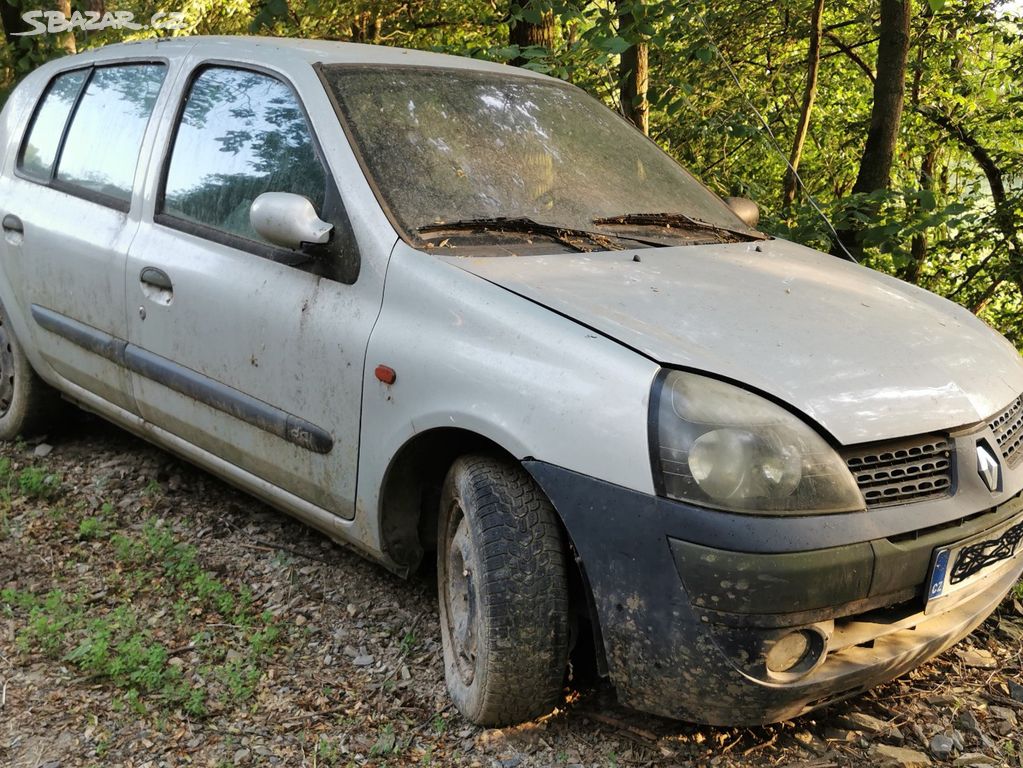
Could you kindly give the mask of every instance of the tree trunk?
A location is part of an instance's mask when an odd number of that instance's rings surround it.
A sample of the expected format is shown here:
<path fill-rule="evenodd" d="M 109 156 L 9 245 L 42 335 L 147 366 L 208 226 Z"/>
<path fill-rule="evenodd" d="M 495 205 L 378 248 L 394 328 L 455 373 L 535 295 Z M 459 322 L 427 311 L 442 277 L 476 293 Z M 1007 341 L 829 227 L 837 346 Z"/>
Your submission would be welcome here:
<path fill-rule="evenodd" d="M 21 11 L 19 7 L 8 0 L 0 0 L 0 22 L 3 26 L 4 34 L 6 43 L 9 47 L 15 45 L 17 41 L 25 39 L 14 35 L 18 33 L 29 31 L 30 27 L 21 17 Z"/>
<path fill-rule="evenodd" d="M 852 190 L 852 194 L 865 194 L 889 188 L 892 168 L 904 103 L 910 36 L 911 0 L 881 0 L 880 31 L 870 124 L 856 180 Z M 857 262 L 862 254 L 858 227 L 847 225 L 837 232 L 838 239 L 831 252 L 836 255 L 850 254 Z"/>
<path fill-rule="evenodd" d="M 648 46 L 646 42 L 637 40 L 625 51 L 621 54 L 619 70 L 620 90 L 620 100 L 623 115 L 637 126 L 645 135 L 649 135 L 649 114 L 648 91 L 649 77 Z M 634 0 L 616 0 L 619 16 L 619 35 L 629 29 L 635 22 L 632 10 Z"/>
<path fill-rule="evenodd" d="M 541 14 L 541 22 L 536 24 L 521 20 L 512 19 L 509 25 L 509 43 L 520 48 L 541 47 L 551 50 L 555 47 L 557 28 L 556 20 L 553 11 L 542 2 L 534 0 L 534 2 L 525 2 L 520 6 L 524 9 L 533 8 Z M 515 66 L 524 66 L 530 59 L 519 55 L 509 63 Z"/>
<path fill-rule="evenodd" d="M 911 0 L 881 0 L 880 38 L 878 45 L 876 76 L 870 125 L 857 179 L 853 189 L 853 193 L 868 193 L 889 187 L 894 156 L 903 109 L 910 37 Z"/>
<path fill-rule="evenodd" d="M 58 47 L 64 50 L 67 54 L 72 55 L 77 53 L 76 41 L 74 36 L 74 32 L 70 30 L 61 34 L 58 39 Z M 63 14 L 65 18 L 70 18 L 72 13 L 70 0 L 56 0 L 55 9 Z"/>
<path fill-rule="evenodd" d="M 901 275 L 902 279 L 914 284 L 918 284 L 923 265 L 926 260 L 929 245 L 927 233 L 921 232 L 913 236 L 911 244 L 911 261 Z M 919 178 L 920 189 L 925 191 L 934 189 L 933 177 L 937 154 L 937 149 L 932 147 L 925 155 L 921 163 Z"/>
<path fill-rule="evenodd" d="M 823 22 L 824 0 L 815 0 L 811 20 L 810 37 L 807 58 L 807 75 L 801 111 L 794 138 L 788 166 L 783 182 L 783 206 L 786 210 L 791 207 L 796 197 L 798 181 L 797 177 L 798 169 L 808 133 L 811 114 L 816 97 L 819 70 Z"/>

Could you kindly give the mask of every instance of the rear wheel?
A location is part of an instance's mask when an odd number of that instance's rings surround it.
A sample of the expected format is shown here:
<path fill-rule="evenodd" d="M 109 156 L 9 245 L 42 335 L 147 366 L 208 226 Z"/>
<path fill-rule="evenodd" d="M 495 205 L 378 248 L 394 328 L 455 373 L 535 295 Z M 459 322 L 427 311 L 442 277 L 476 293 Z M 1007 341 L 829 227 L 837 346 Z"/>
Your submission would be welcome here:
<path fill-rule="evenodd" d="M 438 534 L 438 580 L 442 639 L 447 685 L 457 707 L 466 718 L 478 724 L 498 726 L 522 722 L 550 712 L 560 701 L 567 662 L 569 631 L 568 586 L 564 544 L 554 508 L 524 469 L 515 462 L 482 455 L 461 457 L 452 465 L 442 492 Z"/>
<path fill-rule="evenodd" d="M 61 406 L 59 395 L 38 377 L 25 356 L 4 308 L 0 305 L 0 440 L 9 441 L 20 435 L 30 435 L 45 431 L 55 418 Z"/>

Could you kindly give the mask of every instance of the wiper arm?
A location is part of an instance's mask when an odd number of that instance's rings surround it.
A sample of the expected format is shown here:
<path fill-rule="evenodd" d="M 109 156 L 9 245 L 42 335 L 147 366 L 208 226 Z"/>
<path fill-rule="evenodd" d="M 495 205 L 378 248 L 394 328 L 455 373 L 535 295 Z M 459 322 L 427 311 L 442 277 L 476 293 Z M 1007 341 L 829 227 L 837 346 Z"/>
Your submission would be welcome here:
<path fill-rule="evenodd" d="M 605 226 L 610 225 L 629 225 L 644 226 L 677 227 L 692 230 L 724 233 L 748 240 L 767 240 L 767 236 L 754 230 L 746 231 L 735 229 L 701 220 L 681 213 L 642 213 L 629 213 L 616 216 L 593 219 L 594 224 Z"/>
<path fill-rule="evenodd" d="M 419 234 L 450 231 L 512 232 L 545 236 L 579 252 L 591 252 L 597 250 L 625 250 L 615 240 L 628 240 L 649 245 L 663 246 L 663 244 L 632 237 L 612 235 L 542 223 L 528 217 L 494 217 L 440 222 L 420 227 L 415 231 Z M 577 240 L 582 238 L 598 248 L 589 248 Z"/>

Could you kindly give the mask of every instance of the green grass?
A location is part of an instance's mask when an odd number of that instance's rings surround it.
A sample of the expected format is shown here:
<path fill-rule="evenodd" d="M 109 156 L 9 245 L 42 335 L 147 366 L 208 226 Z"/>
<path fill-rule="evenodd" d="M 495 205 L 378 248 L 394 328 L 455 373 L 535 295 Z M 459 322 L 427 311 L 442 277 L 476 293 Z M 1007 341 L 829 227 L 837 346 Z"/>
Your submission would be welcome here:
<path fill-rule="evenodd" d="M 101 604 L 92 603 L 84 592 L 72 594 L 56 589 L 41 594 L 9 589 L 0 592 L 0 610 L 17 620 L 16 648 L 24 655 L 40 654 L 63 661 L 90 678 L 106 680 L 118 690 L 117 707 L 140 715 L 180 710 L 194 717 L 205 716 L 213 708 L 234 708 L 253 698 L 269 661 L 282 644 L 282 632 L 271 613 L 255 611 L 250 590 L 233 588 L 202 567 L 195 548 L 179 539 L 169 527 L 157 519 L 147 520 L 141 531 L 113 532 L 113 507 L 104 504 L 99 516 L 82 518 L 77 524 L 77 539 L 99 543 L 96 561 L 102 563 L 108 598 Z M 175 653 L 198 655 L 189 662 L 197 670 L 199 683 L 194 684 L 185 663 L 170 664 Z M 142 605 L 169 606 L 156 621 L 151 621 Z M 42 480 L 39 488 L 51 487 Z"/>
<path fill-rule="evenodd" d="M 108 535 L 108 525 L 103 519 L 96 517 L 87 517 L 80 521 L 77 537 L 82 541 L 103 538 Z"/>
<path fill-rule="evenodd" d="M 64 490 L 61 477 L 41 466 L 28 466 L 17 472 L 14 468 L 9 457 L 0 457 L 0 502 L 8 506 L 14 496 L 23 496 L 30 500 L 51 501 L 61 496 Z"/>

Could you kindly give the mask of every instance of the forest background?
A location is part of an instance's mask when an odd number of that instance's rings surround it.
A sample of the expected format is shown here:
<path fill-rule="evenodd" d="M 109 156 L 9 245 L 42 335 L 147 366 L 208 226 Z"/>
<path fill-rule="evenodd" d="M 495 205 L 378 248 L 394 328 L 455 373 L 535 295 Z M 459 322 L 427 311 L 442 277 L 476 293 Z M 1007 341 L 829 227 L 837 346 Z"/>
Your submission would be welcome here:
<path fill-rule="evenodd" d="M 46 60 L 100 45 L 158 35 L 249 34 L 335 39 L 432 50 L 503 62 L 550 74 L 578 85 L 622 113 L 718 193 L 753 198 L 760 206 L 765 231 L 857 260 L 960 302 L 1023 348 L 1023 2 L 995 0 L 743 0 L 638 2 L 634 0 L 503 0 L 135 0 L 40 3 L 36 0 L 0 0 L 4 45 L 0 55 L 0 105 L 20 78 Z M 114 28 L 31 36 L 24 15 L 31 10 L 56 10 L 73 19 L 76 13 L 130 12 L 143 23 L 159 12 L 182 13 L 183 29 L 134 31 Z"/>

